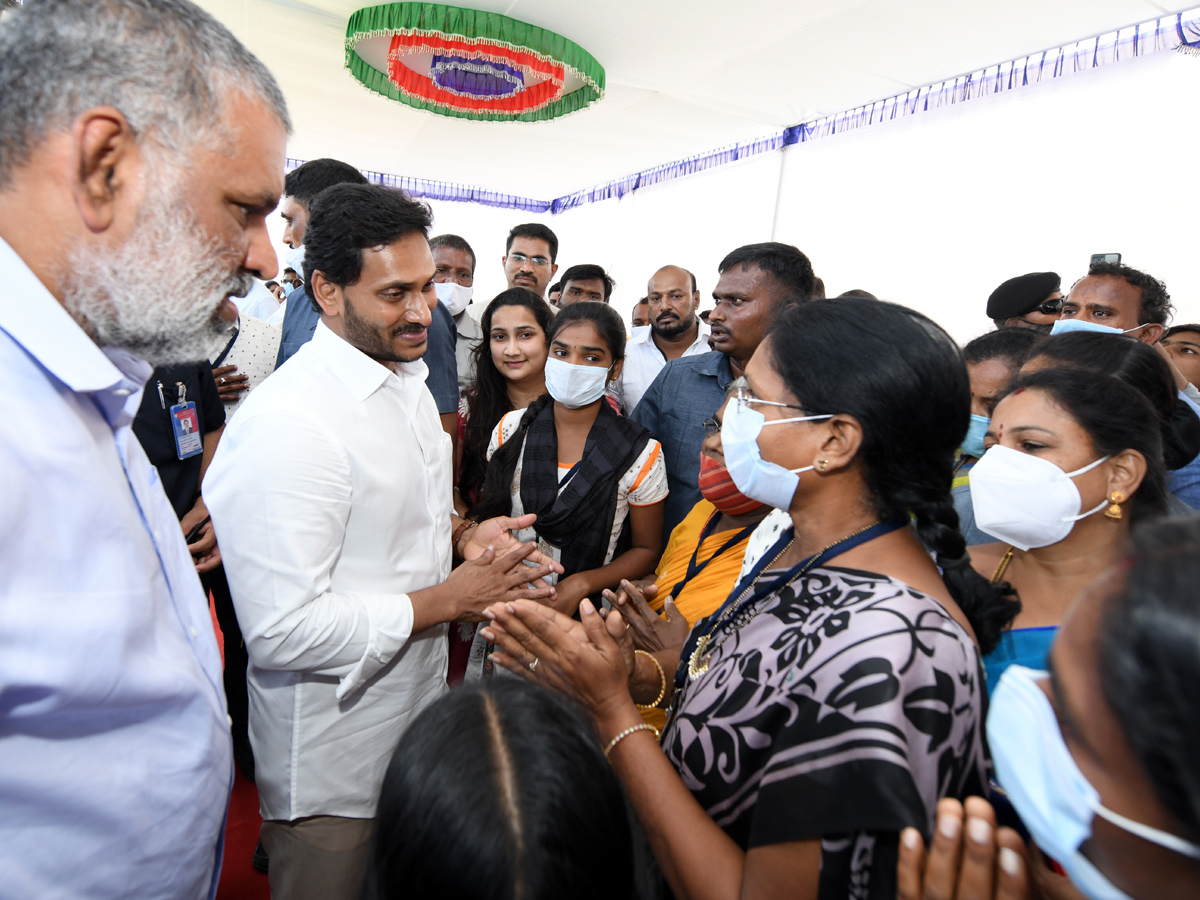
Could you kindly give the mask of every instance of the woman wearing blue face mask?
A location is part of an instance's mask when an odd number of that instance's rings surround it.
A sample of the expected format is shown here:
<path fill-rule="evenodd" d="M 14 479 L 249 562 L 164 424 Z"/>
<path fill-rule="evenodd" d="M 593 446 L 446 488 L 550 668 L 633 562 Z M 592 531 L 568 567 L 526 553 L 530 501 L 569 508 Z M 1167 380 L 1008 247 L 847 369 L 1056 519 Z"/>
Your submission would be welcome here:
<path fill-rule="evenodd" d="M 1072 888 L 1091 900 L 1178 900 L 1200 896 L 1200 712 L 1195 686 L 1200 680 L 1200 610 L 1195 601 L 1195 585 L 1200 582 L 1200 518 L 1166 520 L 1135 532 L 1129 556 L 1118 559 L 1074 602 L 1063 623 L 1048 660 L 1049 672 L 1012 667 L 996 689 L 987 724 L 997 777 L 1029 830 L 1036 849 L 1029 855 L 1014 832 L 995 828 L 995 818 L 985 801 L 971 797 L 964 809 L 946 801 L 939 809 L 939 828 L 927 855 L 920 834 L 903 835 L 897 900 L 920 900 L 930 897 L 1018 900 L 1030 896 L 1062 896 Z"/>
<path fill-rule="evenodd" d="M 978 646 L 989 649 L 1018 606 L 970 568 L 949 492 L 954 458 L 966 431 L 970 392 L 962 355 L 947 334 L 922 315 L 896 305 L 859 297 L 786 307 L 746 367 L 746 388 L 725 406 L 722 431 L 723 458 L 737 489 L 749 499 L 787 510 L 787 526 L 715 613 L 696 622 L 682 649 L 635 655 L 620 615 L 601 617 L 585 603 L 578 624 L 537 603 L 492 607 L 485 633 L 497 640 L 499 662 L 531 679 L 570 692 L 589 708 L 676 898 L 893 898 L 900 831 L 909 825 L 930 836 L 938 798 L 982 791 L 987 771 L 982 732 L 984 689 Z M 664 702 L 672 702 L 660 749 L 634 704 Z"/>
<path fill-rule="evenodd" d="M 662 551 L 662 518 L 667 485 L 661 446 L 644 427 L 615 413 L 606 396 L 606 388 L 618 378 L 624 357 L 625 328 L 618 314 L 607 304 L 583 301 L 558 312 L 549 331 L 549 353 L 544 372 L 547 394 L 526 408 L 507 413 L 494 429 L 488 451 L 489 462 L 480 501 L 471 511 L 472 518 L 489 518 L 493 509 L 536 511 L 538 523 L 520 534 L 565 566 L 565 575 L 558 581 L 555 608 L 572 616 L 582 599 L 652 572 Z"/>
<path fill-rule="evenodd" d="M 1000 541 L 971 548 L 972 564 L 995 583 L 1007 582 L 1017 591 L 1022 607 L 1011 628 L 1004 632 L 996 649 L 984 658 L 992 691 L 1004 670 L 1014 664 L 1040 668 L 1068 605 L 1094 577 L 1121 556 L 1132 526 L 1164 514 L 1166 499 L 1160 421 L 1143 395 L 1128 385 L 1105 375 L 1064 369 L 1045 369 L 1021 376 L 996 406 L 986 438 L 988 449 L 972 471 L 971 487 L 977 524 Z"/>
<path fill-rule="evenodd" d="M 971 387 L 971 421 L 955 467 L 952 494 L 960 523 L 960 530 L 968 545 L 987 543 L 996 540 L 976 527 L 969 489 L 970 471 L 984 451 L 984 438 L 997 398 L 1002 395 L 1035 346 L 1045 337 L 1033 329 L 1012 327 L 989 332 L 970 341 L 963 349 Z"/>

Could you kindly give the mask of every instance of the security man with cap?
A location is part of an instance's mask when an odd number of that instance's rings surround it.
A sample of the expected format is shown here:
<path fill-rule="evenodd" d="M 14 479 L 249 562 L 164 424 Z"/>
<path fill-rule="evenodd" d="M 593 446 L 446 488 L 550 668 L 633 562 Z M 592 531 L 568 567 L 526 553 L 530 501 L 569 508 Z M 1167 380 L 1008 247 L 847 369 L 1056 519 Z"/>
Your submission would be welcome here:
<path fill-rule="evenodd" d="M 1027 274 L 1009 279 L 996 288 L 989 297 L 986 312 L 998 328 L 1011 327 L 1022 327 L 1048 334 L 1061 314 L 1064 296 L 1061 290 L 1061 281 L 1059 275 L 1053 271 Z"/>

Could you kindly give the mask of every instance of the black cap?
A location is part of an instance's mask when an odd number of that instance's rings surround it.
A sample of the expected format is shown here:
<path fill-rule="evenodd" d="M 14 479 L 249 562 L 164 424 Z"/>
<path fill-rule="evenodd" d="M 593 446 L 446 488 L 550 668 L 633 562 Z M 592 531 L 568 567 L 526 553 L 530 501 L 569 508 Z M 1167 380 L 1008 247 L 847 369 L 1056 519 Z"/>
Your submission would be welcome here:
<path fill-rule="evenodd" d="M 994 320 L 1002 320 L 1023 315 L 1034 310 L 1051 294 L 1059 290 L 1061 285 L 1061 280 L 1058 274 L 1053 272 L 1028 273 L 1009 279 L 996 288 L 988 298 L 986 313 L 988 317 Z"/>

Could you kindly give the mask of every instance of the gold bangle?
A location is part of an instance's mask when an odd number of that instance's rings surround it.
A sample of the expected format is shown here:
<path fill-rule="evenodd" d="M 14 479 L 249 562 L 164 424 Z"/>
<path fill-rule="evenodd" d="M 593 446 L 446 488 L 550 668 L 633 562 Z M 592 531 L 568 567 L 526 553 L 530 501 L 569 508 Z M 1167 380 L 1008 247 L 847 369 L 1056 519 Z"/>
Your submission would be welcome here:
<path fill-rule="evenodd" d="M 642 723 L 626 729 L 618 734 L 612 739 L 604 750 L 604 755 L 607 761 L 611 752 L 622 740 L 639 731 L 653 731 L 656 741 L 661 737 L 658 729 L 646 723 Z"/>
<path fill-rule="evenodd" d="M 648 658 L 655 666 L 660 676 L 660 690 L 655 700 L 648 704 L 644 705 L 635 703 L 636 708 L 641 711 L 657 708 L 665 696 L 666 688 L 666 682 L 665 673 L 662 666 L 656 658 L 651 654 L 643 650 L 635 650 L 635 655 L 640 654 Z"/>

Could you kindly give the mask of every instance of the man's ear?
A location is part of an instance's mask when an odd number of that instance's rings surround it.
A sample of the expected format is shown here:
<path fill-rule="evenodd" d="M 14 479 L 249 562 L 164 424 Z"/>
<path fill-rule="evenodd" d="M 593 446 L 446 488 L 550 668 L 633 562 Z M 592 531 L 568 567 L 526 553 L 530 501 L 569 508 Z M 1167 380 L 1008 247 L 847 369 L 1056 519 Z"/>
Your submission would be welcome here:
<path fill-rule="evenodd" d="M 137 183 L 144 172 L 143 159 L 132 128 L 123 114 L 113 107 L 96 107 L 86 111 L 75 120 L 72 127 L 74 150 L 72 187 L 76 205 L 86 226 L 93 232 L 100 233 L 110 228 L 117 217 L 120 205 L 129 198 L 140 200 Z"/>
<path fill-rule="evenodd" d="M 316 301 L 324 315 L 334 317 L 343 315 L 344 310 L 344 296 L 341 288 L 326 278 L 323 272 L 316 270 L 312 276 L 312 286 Z"/>
<path fill-rule="evenodd" d="M 1158 323 L 1151 323 L 1142 328 L 1140 334 L 1140 339 L 1144 342 L 1152 345 L 1157 343 L 1163 336 L 1165 329 L 1163 325 Z"/>

